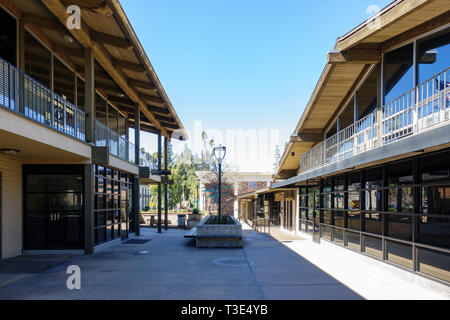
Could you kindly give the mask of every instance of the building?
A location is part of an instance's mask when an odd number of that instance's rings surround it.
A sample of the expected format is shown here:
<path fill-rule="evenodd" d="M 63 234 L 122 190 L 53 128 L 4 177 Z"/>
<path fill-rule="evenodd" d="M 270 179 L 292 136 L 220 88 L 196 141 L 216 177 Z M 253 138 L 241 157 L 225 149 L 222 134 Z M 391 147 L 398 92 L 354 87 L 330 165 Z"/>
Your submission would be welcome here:
<path fill-rule="evenodd" d="M 153 176 L 149 167 L 139 167 L 140 133 L 144 131 L 158 135 L 158 148 L 160 156 L 163 136 L 167 153 L 167 143 L 171 138 L 186 139 L 183 127 L 118 0 L 95 1 L 33 0 L 0 0 L 0 257 L 4 259 L 26 253 L 71 251 L 89 254 L 107 244 L 126 238 L 133 233 L 139 234 L 139 183 L 158 183 L 161 191 L 161 176 Z M 133 134 L 135 143 L 129 141 Z"/>
<path fill-rule="evenodd" d="M 277 181 L 267 190 L 261 190 L 247 197 L 256 207 L 253 217 L 269 219 L 283 228 L 317 241 L 327 241 L 386 262 L 425 277 L 448 284 L 450 279 L 450 27 L 449 1 L 433 0 L 411 1 L 397 0 L 369 19 L 337 39 L 334 49 L 328 52 L 326 65 L 284 152 L 277 173 Z"/>
<path fill-rule="evenodd" d="M 272 181 L 272 173 L 244 172 L 236 172 L 238 173 L 226 174 L 225 176 L 222 191 L 223 210 L 224 214 L 236 216 L 236 218 L 240 218 L 246 208 L 247 207 L 241 207 L 244 201 L 239 200 L 241 196 L 269 186 Z M 218 208 L 218 195 L 217 182 L 211 181 L 211 173 L 207 172 L 197 171 L 196 174 L 199 179 L 199 209 L 202 211 L 217 212 Z"/>

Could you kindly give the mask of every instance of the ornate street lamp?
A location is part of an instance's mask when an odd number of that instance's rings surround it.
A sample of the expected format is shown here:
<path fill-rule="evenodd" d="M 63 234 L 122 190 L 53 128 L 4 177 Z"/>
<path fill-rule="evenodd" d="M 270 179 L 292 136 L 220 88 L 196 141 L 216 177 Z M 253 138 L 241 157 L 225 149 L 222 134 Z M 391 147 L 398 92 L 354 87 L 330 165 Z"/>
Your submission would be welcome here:
<path fill-rule="evenodd" d="M 218 202 L 219 207 L 218 208 L 218 224 L 220 224 L 221 220 L 221 172 L 222 162 L 225 157 L 226 153 L 226 147 L 221 145 L 219 145 L 213 149 L 213 152 L 214 156 L 218 163 L 219 176 L 218 193 L 219 197 Z"/>

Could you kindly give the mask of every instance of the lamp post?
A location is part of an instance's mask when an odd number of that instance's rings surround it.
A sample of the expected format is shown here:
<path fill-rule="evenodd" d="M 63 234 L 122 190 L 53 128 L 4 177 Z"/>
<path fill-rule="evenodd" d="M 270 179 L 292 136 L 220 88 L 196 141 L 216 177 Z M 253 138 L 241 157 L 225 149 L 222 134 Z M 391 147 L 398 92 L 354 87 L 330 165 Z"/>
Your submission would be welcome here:
<path fill-rule="evenodd" d="M 214 156 L 216 159 L 218 163 L 219 176 L 218 193 L 219 198 L 218 201 L 218 206 L 219 204 L 218 211 L 218 224 L 220 224 L 221 220 L 221 172 L 222 162 L 225 157 L 226 153 L 226 147 L 219 145 L 213 149 Z"/>

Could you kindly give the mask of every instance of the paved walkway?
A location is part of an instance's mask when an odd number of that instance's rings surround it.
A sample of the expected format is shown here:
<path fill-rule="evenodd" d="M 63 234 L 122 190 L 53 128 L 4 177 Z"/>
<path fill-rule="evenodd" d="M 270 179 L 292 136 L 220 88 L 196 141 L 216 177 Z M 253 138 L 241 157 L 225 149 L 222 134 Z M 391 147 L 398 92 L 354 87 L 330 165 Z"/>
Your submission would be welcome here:
<path fill-rule="evenodd" d="M 245 229 L 245 249 L 196 249 L 192 242 L 183 237 L 185 231 L 171 230 L 158 235 L 154 229 L 144 229 L 142 239 L 151 240 L 143 244 L 121 244 L 90 256 L 72 257 L 22 257 L 0 262 L 0 280 L 10 277 L 8 281 L 0 282 L 0 299 L 221 299 L 225 300 L 272 299 L 361 299 L 360 296 L 273 238 Z M 68 290 L 66 286 L 67 275 L 66 270 L 70 264 L 77 264 L 81 269 L 81 290 Z M 25 263 L 28 267 L 24 267 L 20 261 L 35 259 L 40 261 L 36 268 L 30 268 L 29 262 Z"/>

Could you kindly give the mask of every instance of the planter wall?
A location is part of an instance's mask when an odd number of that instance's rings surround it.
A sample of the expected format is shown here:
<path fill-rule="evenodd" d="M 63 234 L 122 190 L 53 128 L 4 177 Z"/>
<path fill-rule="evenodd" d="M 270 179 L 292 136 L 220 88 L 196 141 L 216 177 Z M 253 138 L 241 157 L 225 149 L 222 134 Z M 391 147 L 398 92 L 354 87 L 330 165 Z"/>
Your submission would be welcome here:
<path fill-rule="evenodd" d="M 210 216 L 206 216 L 196 227 L 196 247 L 211 247 L 209 248 L 216 247 L 242 248 L 243 244 L 242 237 L 242 226 L 238 220 L 231 216 L 235 224 L 207 224 L 208 219 L 209 221 Z"/>

